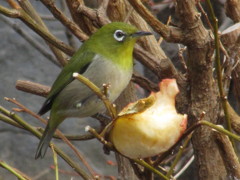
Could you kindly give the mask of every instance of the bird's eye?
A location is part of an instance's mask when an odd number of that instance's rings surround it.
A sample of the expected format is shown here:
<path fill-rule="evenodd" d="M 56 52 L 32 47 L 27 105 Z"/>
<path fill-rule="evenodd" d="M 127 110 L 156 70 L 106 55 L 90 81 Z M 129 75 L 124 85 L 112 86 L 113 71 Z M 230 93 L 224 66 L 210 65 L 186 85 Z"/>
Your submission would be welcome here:
<path fill-rule="evenodd" d="M 117 41 L 122 42 L 124 39 L 126 35 L 122 30 L 116 30 L 114 33 L 114 37 Z"/>

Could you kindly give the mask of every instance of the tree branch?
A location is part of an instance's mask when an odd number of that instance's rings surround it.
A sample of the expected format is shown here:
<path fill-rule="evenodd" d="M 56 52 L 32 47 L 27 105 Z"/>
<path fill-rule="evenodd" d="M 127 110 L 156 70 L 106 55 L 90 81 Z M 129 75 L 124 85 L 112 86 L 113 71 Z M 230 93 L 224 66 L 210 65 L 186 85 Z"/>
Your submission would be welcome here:
<path fill-rule="evenodd" d="M 221 155 L 222 158 L 228 173 L 228 178 L 233 179 L 240 179 L 240 164 L 238 158 L 230 141 L 228 136 L 218 133 L 220 132 L 215 132 L 216 140 L 217 144 L 218 144 Z"/>
<path fill-rule="evenodd" d="M 226 15 L 234 21 L 235 23 L 240 22 L 240 4 L 238 0 L 227 0 L 225 6 Z"/>
<path fill-rule="evenodd" d="M 79 40 L 84 41 L 88 39 L 88 35 L 83 32 L 76 24 L 69 19 L 57 8 L 52 0 L 41 0 L 42 3 L 49 9 L 56 19 L 57 19 L 73 33 Z"/>
<path fill-rule="evenodd" d="M 36 83 L 29 81 L 21 80 L 17 80 L 16 85 L 16 89 L 29 93 L 34 94 L 40 96 L 46 97 L 48 94 L 51 88 L 48 86 L 43 85 L 38 83 Z"/>
<path fill-rule="evenodd" d="M 188 107 L 189 111 L 188 116 L 190 125 L 198 121 L 199 116 L 201 115 L 204 110 L 205 113 L 204 120 L 208 121 L 212 123 L 217 123 L 219 108 L 217 87 L 213 78 L 212 65 L 212 57 L 214 50 L 212 40 L 213 42 L 211 31 L 208 31 L 204 26 L 201 20 L 200 14 L 196 10 L 196 4 L 195 0 L 177 0 L 177 5 L 176 10 L 181 23 L 181 26 L 184 31 L 184 39 L 183 44 L 187 46 L 188 61 L 188 75 L 190 82 L 190 89 L 188 98 L 190 103 Z M 218 179 L 227 177 L 227 173 L 219 152 L 218 147 L 214 139 L 211 129 L 205 127 L 201 127 L 196 129 L 193 135 L 192 141 L 196 159 L 199 180 L 211 180 L 213 177 Z M 213 169 L 214 165 L 218 167 L 217 169 Z"/>
<path fill-rule="evenodd" d="M 28 0 L 20 0 L 22 1 L 18 1 L 18 2 L 22 8 L 34 21 L 46 31 L 53 36 L 49 30 L 48 29 L 44 22 L 43 22 L 41 18 L 34 8 Z M 68 63 L 67 62 L 65 54 L 54 46 L 46 41 L 46 42 L 49 46 L 52 51 L 61 65 L 64 66 Z M 18 9 L 20 10 L 19 7 Z"/>
<path fill-rule="evenodd" d="M 21 19 L 24 23 L 32 29 L 44 39 L 53 45 L 67 54 L 71 56 L 73 55 L 75 51 L 74 52 L 73 48 L 67 45 L 61 41 L 57 39 L 53 35 L 49 34 L 46 30 L 34 22 L 31 17 L 22 10 L 8 9 L 2 6 L 0 6 L 0 13 L 12 18 L 17 18 Z"/>
<path fill-rule="evenodd" d="M 181 29 L 176 27 L 172 27 L 165 25 L 159 21 L 158 20 L 155 16 L 152 15 L 142 3 L 140 0 L 129 0 L 129 1 L 132 6 L 145 20 L 153 29 L 163 37 L 166 41 L 171 42 L 181 43 L 183 40 L 183 35 Z"/>

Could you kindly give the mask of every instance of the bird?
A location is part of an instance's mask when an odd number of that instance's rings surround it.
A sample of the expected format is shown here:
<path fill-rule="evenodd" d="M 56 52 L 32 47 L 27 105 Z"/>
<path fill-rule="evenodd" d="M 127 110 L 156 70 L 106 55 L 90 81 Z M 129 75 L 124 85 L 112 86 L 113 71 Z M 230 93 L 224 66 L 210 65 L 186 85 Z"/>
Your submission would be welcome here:
<path fill-rule="evenodd" d="M 168 150 L 177 142 L 186 129 L 187 125 L 187 115 L 177 113 L 175 106 L 175 96 L 178 94 L 179 90 L 175 79 L 163 79 L 159 85 L 161 91 L 157 92 L 152 92 L 149 97 L 142 99 L 128 105 L 118 114 L 118 118 L 114 120 L 109 131 L 107 135 L 109 140 L 117 151 L 128 158 L 135 159 L 149 158 L 154 156 L 159 155 Z"/>
<path fill-rule="evenodd" d="M 48 147 L 53 135 L 59 124 L 69 117 L 77 117 L 79 118 L 88 117 L 104 111 L 105 107 L 102 101 L 98 98 L 96 94 L 85 85 L 80 82 L 73 77 L 73 73 L 77 72 L 87 78 L 93 83 L 101 89 L 103 89 L 103 84 L 109 84 L 107 95 L 110 102 L 114 102 L 129 83 L 131 79 L 133 68 L 133 50 L 137 39 L 142 36 L 152 35 L 152 32 L 139 31 L 135 26 L 121 22 L 113 22 L 103 26 L 99 29 L 87 40 L 83 44 L 71 58 L 69 62 L 62 70 L 54 82 L 50 91 L 38 114 L 42 115 L 50 110 L 50 116 L 47 125 L 39 142 L 35 156 L 35 159 L 42 158 L 45 156 Z"/>

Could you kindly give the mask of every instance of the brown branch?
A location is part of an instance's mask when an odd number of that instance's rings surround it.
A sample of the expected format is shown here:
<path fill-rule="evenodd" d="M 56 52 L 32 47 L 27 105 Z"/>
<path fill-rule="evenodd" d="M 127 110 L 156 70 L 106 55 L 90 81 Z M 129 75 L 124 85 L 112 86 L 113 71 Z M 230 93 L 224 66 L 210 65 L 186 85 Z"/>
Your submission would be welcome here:
<path fill-rule="evenodd" d="M 148 79 L 142 76 L 135 73 L 133 73 L 132 80 L 132 81 L 140 86 L 144 89 L 150 92 L 155 91 L 153 92 L 159 91 L 159 86 L 156 84 L 152 82 Z"/>
<path fill-rule="evenodd" d="M 196 3 L 198 4 L 196 4 L 198 8 L 203 15 L 207 23 L 207 24 L 212 31 L 213 31 L 213 28 L 209 19 L 208 15 L 204 10 L 200 2 L 200 1 Z"/>
<path fill-rule="evenodd" d="M 136 45 L 134 49 L 134 57 L 141 63 L 155 74 L 160 78 L 158 79 L 169 78 L 178 78 L 179 75 L 172 63 L 169 63 L 170 60 L 168 58 L 164 59 L 159 59 L 143 49 L 140 46 Z"/>
<path fill-rule="evenodd" d="M 238 40 L 238 38 L 240 35 L 240 22 L 238 23 L 237 23 L 229 27 L 222 32 L 221 36 L 221 40 L 224 46 L 226 46 L 228 50 L 229 50 L 235 46 Z"/>
<path fill-rule="evenodd" d="M 234 21 L 235 23 L 240 22 L 240 4 L 239 0 L 227 0 L 225 6 L 226 15 Z"/>
<path fill-rule="evenodd" d="M 90 35 L 94 32 L 96 31 L 96 27 L 94 26 L 93 21 L 92 21 L 83 14 L 78 12 L 78 8 L 83 6 L 84 7 L 85 7 L 84 2 L 83 0 L 66 0 L 66 3 L 71 14 L 72 18 L 77 25 L 88 35 Z"/>
<path fill-rule="evenodd" d="M 53 1 L 45 0 L 41 0 L 42 3 L 49 9 L 56 19 L 57 19 L 73 33 L 79 40 L 84 41 L 88 39 L 88 35 L 87 35 L 73 22 L 62 13 L 55 5 Z"/>
<path fill-rule="evenodd" d="M 73 55 L 75 51 L 74 52 L 73 48 L 67 45 L 63 42 L 57 39 L 57 38 L 50 34 L 43 28 L 37 24 L 36 23 L 31 17 L 22 10 L 8 9 L 2 6 L 0 6 L 0 13 L 4 15 L 12 18 L 16 18 L 20 19 L 29 27 L 42 37 L 42 38 L 50 43 L 67 54 L 71 56 Z"/>
<path fill-rule="evenodd" d="M 240 134 L 240 117 L 235 111 L 229 103 L 227 104 L 228 106 L 229 114 L 232 125 L 232 127 L 234 130 L 235 131 L 239 134 Z"/>
<path fill-rule="evenodd" d="M 148 10 L 141 2 L 141 0 L 129 0 L 130 3 L 134 8 L 145 20 L 149 25 L 167 41 L 170 42 L 175 42 L 179 43 L 183 41 L 183 35 L 181 29 L 176 27 L 172 27 L 165 25 L 159 21 L 158 20 L 156 17 L 151 14 Z"/>
<path fill-rule="evenodd" d="M 18 1 L 19 4 L 26 13 L 40 26 L 46 31 L 50 34 L 52 35 L 43 21 L 40 16 L 34 8 L 29 1 L 30 0 L 21 0 L 23 1 Z M 64 66 L 67 64 L 67 59 L 64 53 L 51 44 L 46 41 L 46 42 L 54 54 L 61 65 Z"/>
<path fill-rule="evenodd" d="M 184 70 L 187 72 L 187 67 L 186 62 L 183 55 L 184 51 L 186 51 L 186 47 L 181 48 L 180 44 L 179 46 L 179 49 L 178 54 L 179 60 Z"/>
<path fill-rule="evenodd" d="M 48 94 L 51 88 L 48 86 L 43 85 L 38 83 L 36 83 L 29 81 L 21 80 L 17 80 L 16 85 L 16 89 L 29 93 L 34 94 L 40 96 L 46 97 Z"/>
<path fill-rule="evenodd" d="M 217 88 L 213 75 L 212 69 L 213 69 L 212 57 L 214 51 L 213 40 L 211 32 L 204 27 L 199 13 L 196 9 L 196 4 L 195 0 L 176 0 L 177 5 L 176 8 L 181 25 L 184 29 L 184 34 L 185 38 L 183 44 L 187 46 L 188 62 L 189 85 L 190 89 L 188 96 L 189 100 L 188 111 L 189 109 L 188 116 L 191 121 L 189 121 L 189 125 L 197 122 L 202 111 L 206 112 L 206 113 L 203 119 L 212 123 L 217 123 L 219 110 L 220 109 Z M 192 142 L 195 154 L 198 174 L 198 180 L 209 180 L 213 178 L 218 179 L 225 178 L 227 174 L 224 163 L 220 155 L 219 149 L 214 139 L 211 129 L 206 127 L 200 127 L 193 133 Z M 216 169 L 211 168 L 217 166 Z"/>
<path fill-rule="evenodd" d="M 239 95 L 235 94 L 236 87 L 238 87 L 239 82 L 239 78 L 237 77 L 239 73 L 237 71 L 237 73 L 235 72 L 239 69 L 238 66 L 240 54 L 240 44 L 238 43 L 237 42 L 239 36 L 240 38 L 240 23 L 236 23 L 223 31 L 221 35 L 221 40 L 227 51 L 230 57 L 226 58 L 226 59 L 223 64 L 222 67 L 224 71 L 223 77 L 224 87 L 225 85 L 224 89 L 226 89 L 226 94 L 227 94 L 230 88 L 230 83 L 233 82 L 233 91 L 234 95 L 238 96 Z M 239 103 L 239 98 L 236 98 L 236 102 Z"/>
<path fill-rule="evenodd" d="M 218 146 L 224 163 L 228 174 L 228 178 L 231 179 L 240 179 L 240 164 L 237 156 L 235 152 L 231 142 L 229 139 L 229 137 L 218 132 L 215 132 L 216 140 Z"/>
<path fill-rule="evenodd" d="M 110 23 L 110 21 L 106 15 L 105 12 L 103 12 L 101 8 L 97 10 L 94 10 L 83 5 L 80 5 L 77 10 L 77 13 L 82 14 L 84 15 L 95 23 L 99 26 L 101 27 L 102 26 L 106 24 Z"/>
<path fill-rule="evenodd" d="M 172 19 L 172 18 L 171 14 L 168 18 L 166 25 L 167 26 L 169 26 L 170 23 Z M 161 36 L 158 41 L 159 46 L 160 46 L 163 40 L 163 37 Z"/>

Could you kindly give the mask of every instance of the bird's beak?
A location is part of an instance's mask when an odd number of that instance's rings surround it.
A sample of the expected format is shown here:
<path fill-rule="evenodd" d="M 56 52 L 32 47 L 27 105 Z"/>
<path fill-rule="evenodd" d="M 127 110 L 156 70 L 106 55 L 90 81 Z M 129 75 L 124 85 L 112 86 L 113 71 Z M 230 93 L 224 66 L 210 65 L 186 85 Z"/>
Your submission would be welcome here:
<path fill-rule="evenodd" d="M 131 34 L 131 37 L 135 38 L 138 37 L 152 35 L 152 33 L 151 32 L 139 31 L 138 32 Z"/>

